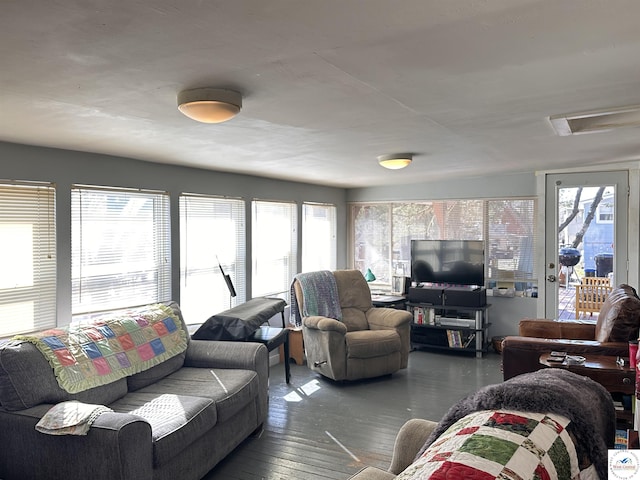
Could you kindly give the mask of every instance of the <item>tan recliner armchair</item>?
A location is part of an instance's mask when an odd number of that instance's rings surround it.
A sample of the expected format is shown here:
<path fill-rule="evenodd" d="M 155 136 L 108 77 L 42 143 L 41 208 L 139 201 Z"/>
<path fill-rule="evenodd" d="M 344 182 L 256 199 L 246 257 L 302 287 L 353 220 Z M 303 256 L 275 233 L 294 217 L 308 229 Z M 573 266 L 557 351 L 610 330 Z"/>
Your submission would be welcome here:
<path fill-rule="evenodd" d="M 342 315 L 341 320 L 320 316 L 305 316 L 305 300 L 302 288 L 298 280 L 294 280 L 293 287 L 302 322 L 304 344 L 309 368 L 327 377 L 337 381 L 362 379 L 391 374 L 407 366 L 410 347 L 410 325 L 413 315 L 406 311 L 387 308 L 373 308 L 370 289 L 361 272 L 357 270 L 339 270 L 333 272 L 336 283 Z M 311 304 L 316 304 L 315 299 L 306 299 Z"/>

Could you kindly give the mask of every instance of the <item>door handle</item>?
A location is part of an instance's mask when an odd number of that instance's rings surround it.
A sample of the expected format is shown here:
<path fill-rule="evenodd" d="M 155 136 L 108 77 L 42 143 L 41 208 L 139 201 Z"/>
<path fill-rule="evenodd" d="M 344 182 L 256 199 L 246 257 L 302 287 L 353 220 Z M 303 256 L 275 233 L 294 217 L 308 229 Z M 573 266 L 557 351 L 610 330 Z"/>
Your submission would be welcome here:
<path fill-rule="evenodd" d="M 557 281 L 557 276 L 552 274 L 547 277 L 548 282 L 552 283 Z"/>

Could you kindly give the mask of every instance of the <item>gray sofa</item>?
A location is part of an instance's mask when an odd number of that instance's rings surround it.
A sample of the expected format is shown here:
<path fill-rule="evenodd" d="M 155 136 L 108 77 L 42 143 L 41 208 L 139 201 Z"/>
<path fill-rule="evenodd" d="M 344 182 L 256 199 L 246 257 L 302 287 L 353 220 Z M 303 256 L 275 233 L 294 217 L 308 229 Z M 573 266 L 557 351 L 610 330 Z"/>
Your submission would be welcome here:
<path fill-rule="evenodd" d="M 268 391 L 268 351 L 262 344 L 250 343 L 191 340 L 186 334 L 186 350 L 143 371 L 78 393 L 69 393 L 59 385 L 48 361 L 33 343 L 13 340 L 0 346 L 0 478 L 7 480 L 92 478 L 109 480 L 124 479 L 146 480 L 177 479 L 199 479 L 252 433 L 259 430 L 267 415 Z M 48 435 L 34 429 L 37 423 L 53 405 L 71 400 L 108 406 L 114 411 L 98 415 L 86 435 Z M 171 309 L 187 331 L 178 304 L 170 303 Z"/>

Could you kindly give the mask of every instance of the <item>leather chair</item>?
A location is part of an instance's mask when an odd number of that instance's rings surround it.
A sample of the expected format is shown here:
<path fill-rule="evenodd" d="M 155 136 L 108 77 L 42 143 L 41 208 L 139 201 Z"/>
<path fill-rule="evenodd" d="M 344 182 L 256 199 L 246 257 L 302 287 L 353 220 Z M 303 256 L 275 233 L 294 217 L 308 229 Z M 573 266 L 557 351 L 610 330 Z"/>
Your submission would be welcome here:
<path fill-rule="evenodd" d="M 407 311 L 388 308 L 375 308 L 372 304 L 370 289 L 360 270 L 339 270 L 332 272 L 336 283 L 342 319 L 338 320 L 318 315 L 305 315 L 305 301 L 312 305 L 317 305 L 318 299 L 304 297 L 310 294 L 308 290 L 304 292 L 299 280 L 295 279 L 292 285 L 298 310 L 301 315 L 304 342 L 308 365 L 312 370 L 336 381 L 369 378 L 390 374 L 407 367 L 410 348 L 410 326 L 413 316 Z"/>
<path fill-rule="evenodd" d="M 502 343 L 502 360 L 503 376 L 505 380 L 520 374 L 538 370 L 544 367 L 539 362 L 539 355 L 553 351 L 563 351 L 573 355 L 582 355 L 589 354 L 628 357 L 628 340 L 638 340 L 640 324 L 640 300 L 634 288 L 622 283 L 611 291 L 599 312 L 597 322 L 571 320 L 525 319 L 519 322 L 519 336 L 506 336 Z"/>

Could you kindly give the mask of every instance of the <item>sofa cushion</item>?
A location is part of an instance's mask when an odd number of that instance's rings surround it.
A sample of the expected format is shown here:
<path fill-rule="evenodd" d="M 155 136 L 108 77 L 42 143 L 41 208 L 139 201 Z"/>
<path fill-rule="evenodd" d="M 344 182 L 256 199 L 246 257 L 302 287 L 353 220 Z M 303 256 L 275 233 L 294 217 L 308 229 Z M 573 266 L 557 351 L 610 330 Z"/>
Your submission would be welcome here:
<path fill-rule="evenodd" d="M 596 326 L 596 340 L 602 342 L 626 342 L 630 340 L 638 339 L 640 323 L 640 301 L 634 288 L 626 284 L 622 284 L 611 291 L 598 315 L 598 320 Z"/>
<path fill-rule="evenodd" d="M 6 410 L 20 410 L 32 407 L 42 403 L 54 404 L 70 400 L 76 400 L 87 403 L 106 405 L 124 396 L 127 392 L 127 384 L 124 378 L 106 385 L 86 390 L 75 394 L 71 394 L 61 388 L 57 381 L 53 370 L 46 359 L 35 345 L 26 342 L 12 341 L 0 346 L 0 403 Z"/>
<path fill-rule="evenodd" d="M 356 358 L 361 359 L 378 357 L 387 355 L 393 353 L 400 352 L 401 348 L 401 342 L 400 337 L 395 330 L 364 330 L 360 331 L 349 332 L 346 334 L 347 352 L 348 358 Z"/>
<path fill-rule="evenodd" d="M 178 371 L 135 393 L 156 394 L 168 393 L 177 395 L 186 394 L 210 399 L 215 402 L 218 421 L 223 422 L 234 416 L 239 411 L 248 404 L 255 401 L 258 395 L 259 387 L 259 380 L 256 372 L 250 370 L 236 369 L 214 369 L 183 367 Z"/>
<path fill-rule="evenodd" d="M 214 427 L 217 421 L 217 414 L 215 404 L 212 399 L 194 396 L 165 393 L 158 394 L 147 392 L 133 392 L 108 406 L 117 412 L 133 414 L 142 417 L 151 425 L 153 445 L 153 460 L 156 467 L 161 466 L 169 461 L 203 435 Z"/>

